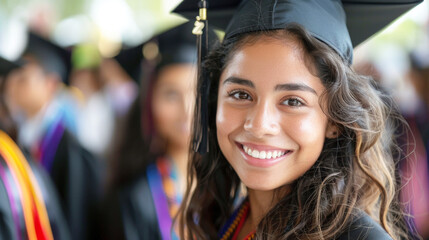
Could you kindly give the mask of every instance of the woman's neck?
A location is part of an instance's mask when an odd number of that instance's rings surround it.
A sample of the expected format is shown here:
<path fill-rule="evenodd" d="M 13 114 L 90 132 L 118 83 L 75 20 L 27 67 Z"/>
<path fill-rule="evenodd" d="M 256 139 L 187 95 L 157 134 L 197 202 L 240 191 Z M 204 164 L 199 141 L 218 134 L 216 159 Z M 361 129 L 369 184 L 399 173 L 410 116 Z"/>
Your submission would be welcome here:
<path fill-rule="evenodd" d="M 263 191 L 248 189 L 248 197 L 250 204 L 250 208 L 251 210 L 247 219 L 248 224 L 245 225 L 250 225 L 252 229 L 256 229 L 256 227 L 259 223 L 260 221 L 266 214 L 271 208 L 273 206 L 274 206 L 273 200 L 274 192 L 273 190 L 267 191 Z"/>
<path fill-rule="evenodd" d="M 285 188 L 285 189 L 278 193 L 280 194 L 275 194 L 275 190 L 270 190 L 266 191 L 258 190 L 248 189 L 248 197 L 250 204 L 250 212 L 248 217 L 248 221 L 252 229 L 257 229 L 256 228 L 259 223 L 268 212 L 272 208 L 279 202 L 282 197 L 288 194 L 289 190 Z"/>

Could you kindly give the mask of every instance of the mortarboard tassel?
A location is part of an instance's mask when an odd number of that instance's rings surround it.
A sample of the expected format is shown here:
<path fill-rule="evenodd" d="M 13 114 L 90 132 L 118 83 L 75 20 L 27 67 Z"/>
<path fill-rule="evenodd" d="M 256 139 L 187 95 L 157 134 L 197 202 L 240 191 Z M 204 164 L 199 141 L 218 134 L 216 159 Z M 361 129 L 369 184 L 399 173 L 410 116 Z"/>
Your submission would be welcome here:
<path fill-rule="evenodd" d="M 199 14 L 196 18 L 195 26 L 192 32 L 194 34 L 197 36 L 198 66 L 198 88 L 196 104 L 196 109 L 198 109 L 196 125 L 194 127 L 194 138 L 193 147 L 194 151 L 203 154 L 207 153 L 209 149 L 208 148 L 208 99 L 210 84 L 210 80 L 207 73 L 202 66 L 202 63 L 206 56 L 208 52 L 208 33 L 207 10 L 208 4 L 206 0 L 201 0 L 199 3 Z"/>

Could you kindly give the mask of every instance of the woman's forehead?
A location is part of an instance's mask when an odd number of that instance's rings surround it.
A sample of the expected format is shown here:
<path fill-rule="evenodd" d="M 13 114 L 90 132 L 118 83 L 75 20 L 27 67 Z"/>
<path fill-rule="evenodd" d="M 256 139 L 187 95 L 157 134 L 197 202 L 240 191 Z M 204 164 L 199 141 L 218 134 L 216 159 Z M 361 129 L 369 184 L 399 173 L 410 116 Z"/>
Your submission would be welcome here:
<path fill-rule="evenodd" d="M 231 55 L 223 73 L 234 74 L 251 74 L 256 73 L 274 75 L 277 73 L 281 75 L 286 73 L 289 74 L 306 74 L 310 73 L 310 70 L 306 60 L 308 58 L 308 54 L 304 51 L 301 43 L 297 40 L 292 38 L 286 39 L 280 39 L 269 37 L 260 37 L 257 40 L 247 44 L 243 44 Z"/>

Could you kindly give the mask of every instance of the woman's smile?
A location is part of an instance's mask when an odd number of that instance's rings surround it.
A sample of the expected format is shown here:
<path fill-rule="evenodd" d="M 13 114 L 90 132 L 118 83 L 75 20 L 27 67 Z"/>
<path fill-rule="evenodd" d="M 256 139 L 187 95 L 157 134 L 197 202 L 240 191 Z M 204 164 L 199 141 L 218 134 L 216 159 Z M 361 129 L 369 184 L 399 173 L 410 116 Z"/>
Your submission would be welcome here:
<path fill-rule="evenodd" d="M 250 143 L 247 142 L 243 143 L 237 142 L 237 149 L 241 152 L 244 159 L 248 164 L 252 166 L 265 168 L 273 166 L 285 159 L 288 155 L 292 154 L 292 150 L 275 147 Z"/>

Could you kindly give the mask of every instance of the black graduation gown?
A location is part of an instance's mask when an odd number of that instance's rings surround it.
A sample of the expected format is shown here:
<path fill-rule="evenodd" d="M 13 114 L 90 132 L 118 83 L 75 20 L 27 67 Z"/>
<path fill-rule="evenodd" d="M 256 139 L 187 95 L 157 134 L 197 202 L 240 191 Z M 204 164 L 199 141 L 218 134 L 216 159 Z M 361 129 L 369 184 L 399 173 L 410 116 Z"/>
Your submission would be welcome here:
<path fill-rule="evenodd" d="M 42 193 L 54 239 L 57 240 L 67 240 L 71 239 L 69 230 L 64 218 L 62 210 L 59 203 L 57 194 L 47 173 L 36 163 L 29 161 L 29 164 L 36 179 Z M 7 191 L 4 183 L 0 178 L 0 239 L 9 240 L 19 239 L 17 234 L 9 199 Z M 18 208 L 17 210 L 20 226 L 21 239 L 27 239 L 26 231 L 22 209 L 22 205 L 19 202 L 14 205 Z M 7 175 L 11 172 L 5 163 L 3 166 Z M 12 186 L 18 187 L 14 183 Z M 4 161 L 3 160 L 0 156 L 0 161 Z"/>
<path fill-rule="evenodd" d="M 361 213 L 359 217 L 352 221 L 352 222 L 340 236 L 337 240 L 390 240 L 392 239 L 382 227 L 370 217 L 365 213 Z"/>
<path fill-rule="evenodd" d="M 126 186 L 109 195 L 103 207 L 105 219 L 104 225 L 107 230 L 103 239 L 120 240 L 144 240 L 148 239 L 153 240 L 162 239 L 160 234 L 154 202 L 149 186 L 146 173 L 139 176 L 133 183 Z"/>
<path fill-rule="evenodd" d="M 65 130 L 60 141 L 54 157 L 52 168 L 50 172 L 51 178 L 59 194 L 60 202 L 66 218 L 73 239 L 80 240 L 91 239 L 99 239 L 99 236 L 96 236 L 95 221 L 96 208 L 101 196 L 101 180 L 103 171 L 101 161 L 81 146 L 75 137 Z"/>

